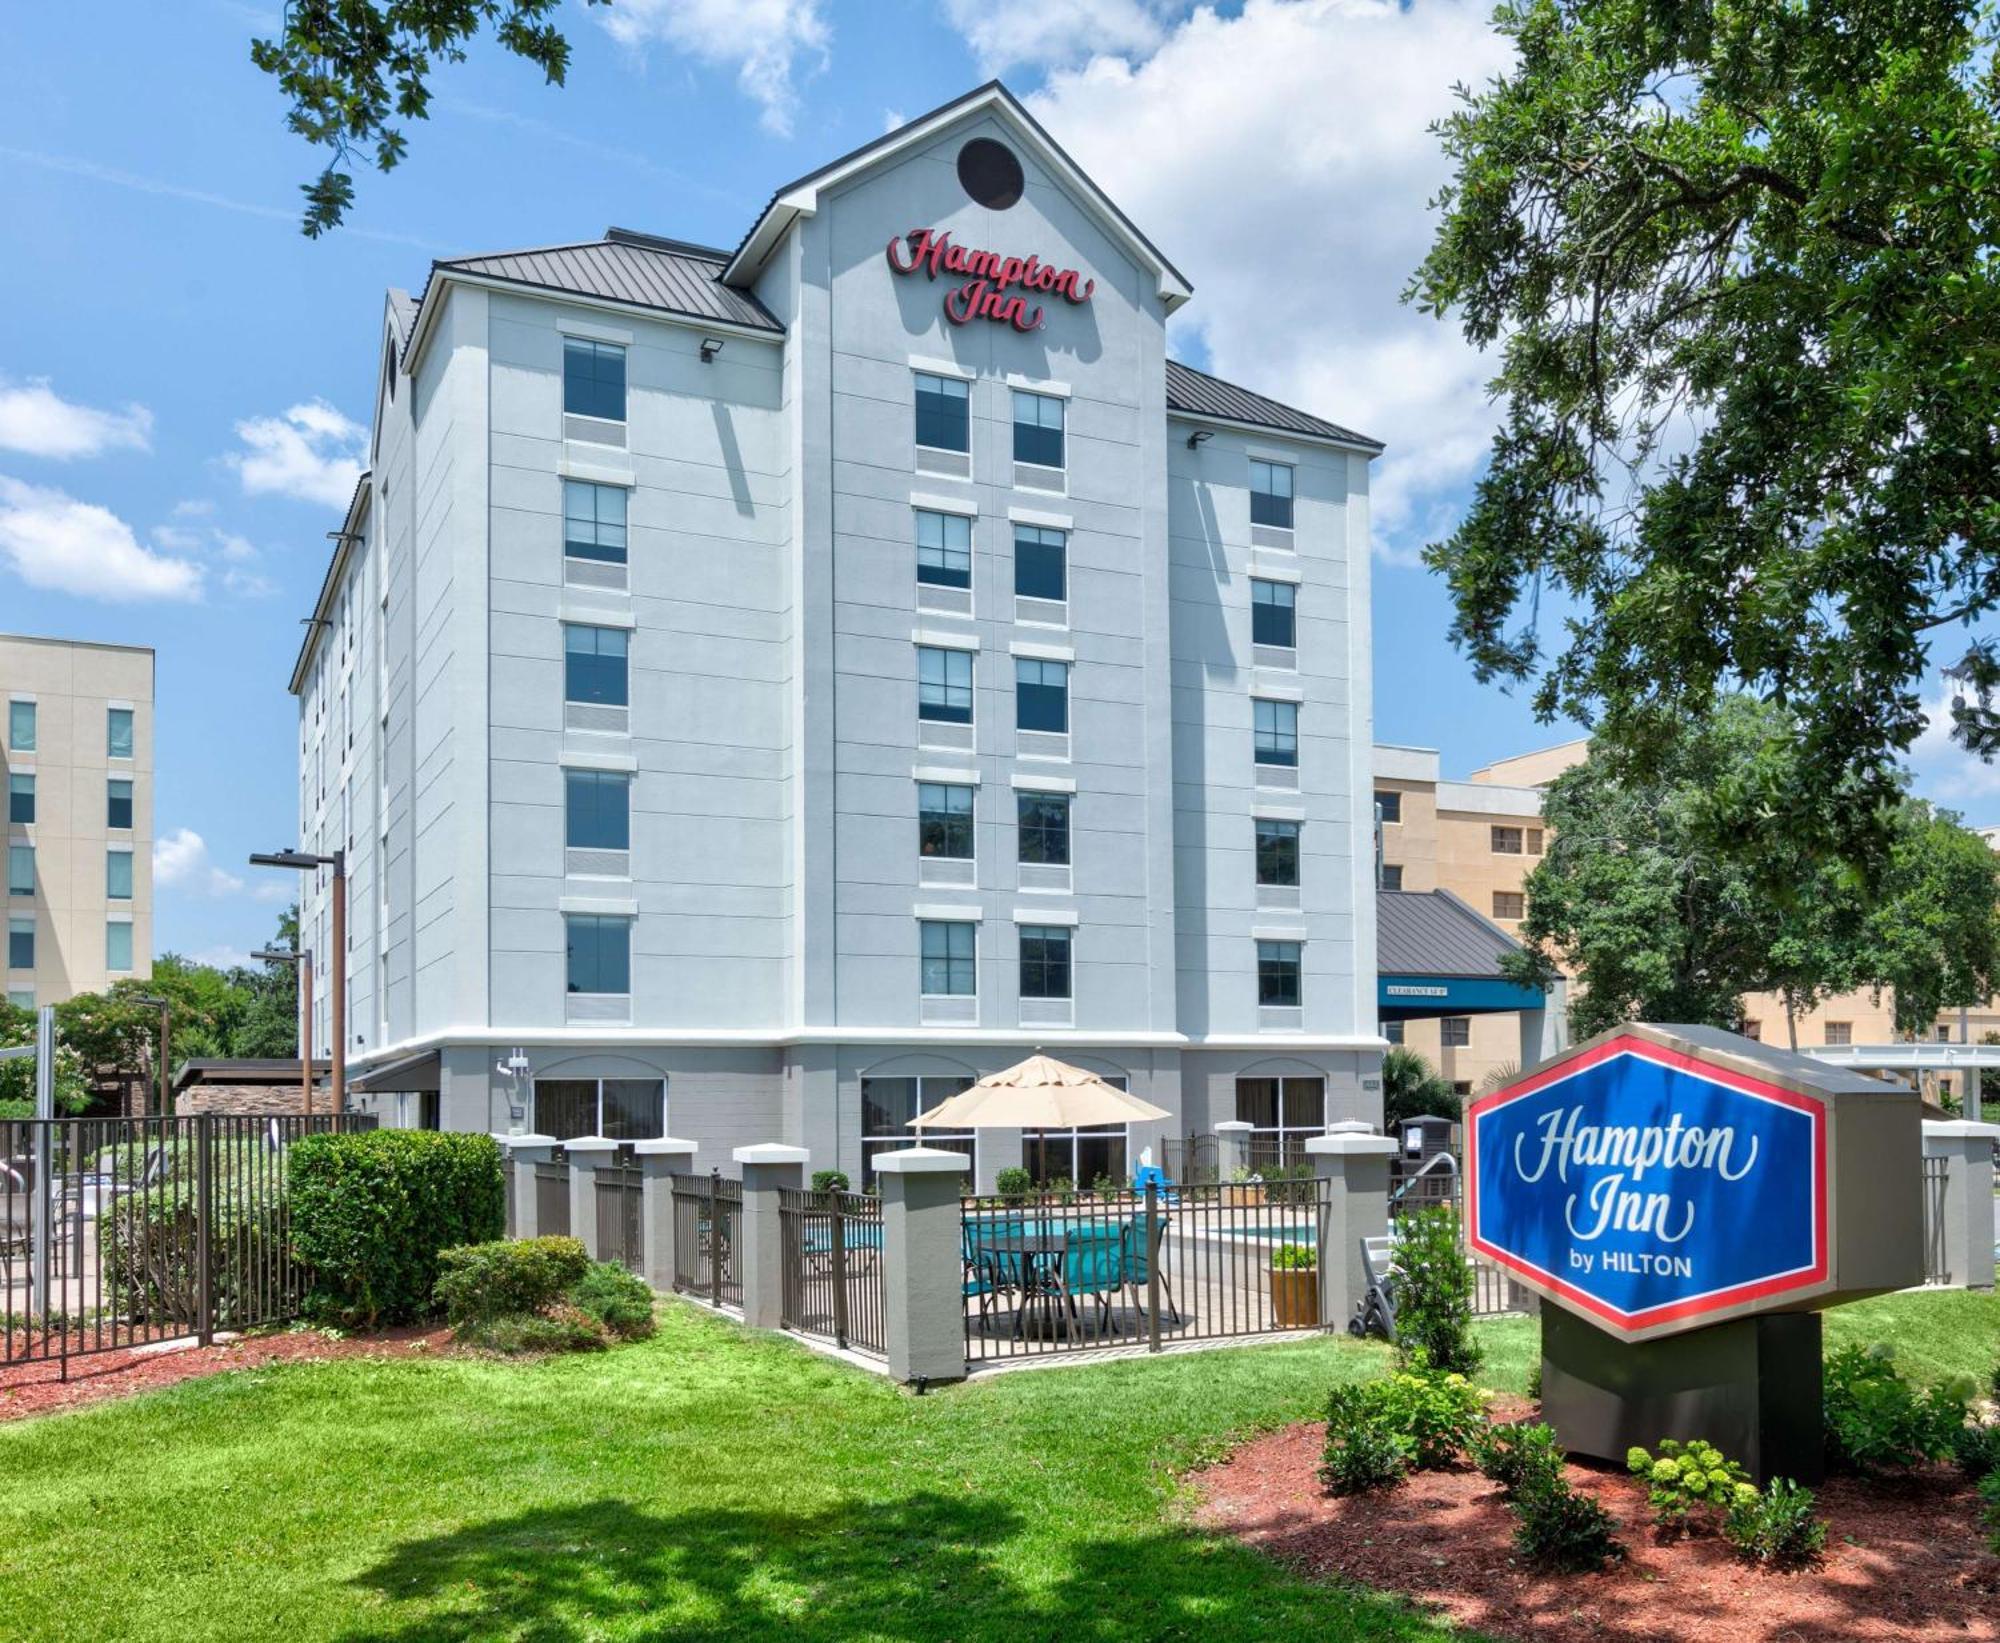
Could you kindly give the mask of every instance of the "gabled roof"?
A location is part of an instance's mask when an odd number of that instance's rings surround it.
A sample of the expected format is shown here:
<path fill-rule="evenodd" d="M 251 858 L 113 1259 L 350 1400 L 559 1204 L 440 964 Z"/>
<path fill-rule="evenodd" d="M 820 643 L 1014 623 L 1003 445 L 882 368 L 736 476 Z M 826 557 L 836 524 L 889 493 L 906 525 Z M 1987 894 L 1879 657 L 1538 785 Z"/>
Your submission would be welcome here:
<path fill-rule="evenodd" d="M 1381 975 L 1482 979 L 1501 978 L 1499 960 L 1503 954 L 1520 950 L 1520 943 L 1460 898 L 1442 889 L 1428 892 L 1377 891 L 1377 969 Z"/>
<path fill-rule="evenodd" d="M 1068 182 L 1086 208 L 1093 211 L 1111 237 L 1123 243 L 1133 258 L 1154 272 L 1165 308 L 1170 314 L 1193 294 L 1190 284 L 997 78 L 779 188 L 728 262 L 721 278 L 734 285 L 746 287 L 757 277 L 774 248 L 797 218 L 817 211 L 819 193 L 907 149 L 926 143 L 950 125 L 980 111 L 992 113 L 1010 126 L 1046 169 Z"/>
<path fill-rule="evenodd" d="M 1170 358 L 1166 363 L 1166 392 L 1169 411 L 1247 427 L 1259 427 L 1336 442 L 1376 453 L 1385 448 L 1380 441 L 1227 382 Z"/>

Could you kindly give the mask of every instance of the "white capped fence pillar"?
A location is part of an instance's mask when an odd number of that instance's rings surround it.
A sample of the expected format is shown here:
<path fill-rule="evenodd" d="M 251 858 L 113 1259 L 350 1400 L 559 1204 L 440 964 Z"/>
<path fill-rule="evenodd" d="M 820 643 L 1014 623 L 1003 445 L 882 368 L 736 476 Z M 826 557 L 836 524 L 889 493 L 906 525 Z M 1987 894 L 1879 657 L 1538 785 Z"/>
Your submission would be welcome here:
<path fill-rule="evenodd" d="M 1250 1145 L 1254 1126 L 1247 1121 L 1227 1120 L 1215 1124 L 1217 1148 L 1217 1181 L 1226 1184 L 1238 1179 L 1248 1172 L 1250 1163 Z"/>
<path fill-rule="evenodd" d="M 676 1265 L 671 1176 L 693 1171 L 697 1145 L 691 1141 L 669 1138 L 636 1141 L 632 1146 L 641 1171 L 642 1275 L 655 1290 L 672 1291 Z"/>
<path fill-rule="evenodd" d="M 890 1376 L 900 1382 L 961 1380 L 966 1375 L 961 1193 L 970 1160 L 958 1153 L 921 1146 L 878 1154 L 874 1161 L 883 1200 L 883 1262 L 885 1343 Z"/>
<path fill-rule="evenodd" d="M 535 1171 L 537 1165 L 548 1162 L 555 1147 L 559 1144 L 554 1137 L 536 1134 L 495 1134 L 493 1138 L 501 1146 L 511 1181 L 511 1210 L 506 1236 L 520 1240 L 539 1236 Z"/>
<path fill-rule="evenodd" d="M 1942 1267 L 1937 1280 L 1950 1286 L 1990 1291 L 1995 1283 L 1994 1144 L 2000 1141 L 2000 1126 L 1961 1120 L 1923 1122 L 1924 1158 L 1945 1160 L 1945 1179 L 1942 1206 Z"/>
<path fill-rule="evenodd" d="M 1319 1180 L 1331 1183 L 1331 1189 L 1323 1193 L 1318 1242 L 1321 1323 L 1331 1328 L 1342 1329 L 1366 1294 L 1367 1279 L 1359 1241 L 1388 1233 L 1389 1160 L 1398 1150 L 1397 1140 L 1374 1133 L 1363 1123 L 1334 1124 L 1327 1134 L 1309 1137 L 1303 1144 Z"/>
<path fill-rule="evenodd" d="M 571 1235 L 580 1239 L 592 1261 L 606 1258 L 599 1246 L 597 1207 L 597 1170 L 613 1163 L 621 1143 L 615 1139 L 594 1136 L 573 1138 L 564 1144 L 569 1173 L 570 1223 Z"/>
<path fill-rule="evenodd" d="M 732 1155 L 742 1172 L 742 1202 L 739 1247 L 744 1322 L 754 1327 L 778 1329 L 782 1320 L 782 1236 L 779 1189 L 804 1187 L 809 1151 L 802 1147 L 768 1142 L 736 1148 Z"/>

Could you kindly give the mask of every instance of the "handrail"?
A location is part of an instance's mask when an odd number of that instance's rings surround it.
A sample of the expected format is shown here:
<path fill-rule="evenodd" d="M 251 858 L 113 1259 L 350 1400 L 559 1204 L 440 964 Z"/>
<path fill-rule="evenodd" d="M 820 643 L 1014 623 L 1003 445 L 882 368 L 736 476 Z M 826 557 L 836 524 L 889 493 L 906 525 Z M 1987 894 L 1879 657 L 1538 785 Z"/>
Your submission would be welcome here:
<path fill-rule="evenodd" d="M 1440 1152 L 1425 1162 L 1422 1167 L 1409 1177 L 1391 1197 L 1391 1203 L 1400 1202 L 1417 1183 L 1441 1164 L 1455 1178 L 1459 1172 L 1455 1158 L 1449 1152 Z"/>

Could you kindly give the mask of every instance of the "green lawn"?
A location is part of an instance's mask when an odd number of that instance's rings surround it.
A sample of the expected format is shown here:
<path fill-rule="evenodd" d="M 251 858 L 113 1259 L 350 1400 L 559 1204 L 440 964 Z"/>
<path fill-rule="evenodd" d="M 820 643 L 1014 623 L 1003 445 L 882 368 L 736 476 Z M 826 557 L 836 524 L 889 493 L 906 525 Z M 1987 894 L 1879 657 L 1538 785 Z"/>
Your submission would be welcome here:
<path fill-rule="evenodd" d="M 1390 1599 L 1298 1582 L 1259 1556 L 1181 1525 L 1172 1474 L 1252 1429 L 1316 1413 L 1330 1382 L 1379 1371 L 1386 1351 L 1337 1339 L 1003 1376 L 919 1398 L 794 1346 L 670 1304 L 657 1340 L 603 1355 L 529 1365 L 465 1360 L 342 1361 L 216 1376 L 155 1395 L 0 1429 L 0 1635 L 11 1638 L 556 1639 L 612 1637 L 982 1639 L 1193 1637 L 1443 1639 L 1448 1635 Z M 1833 1332 L 1901 1337 L 1912 1366 L 1985 1371 L 2000 1352 L 2000 1302 L 1946 1294 L 1867 1302 Z M 1491 1385 L 1519 1390 L 1535 1348 L 1532 1324 L 1484 1325 Z"/>

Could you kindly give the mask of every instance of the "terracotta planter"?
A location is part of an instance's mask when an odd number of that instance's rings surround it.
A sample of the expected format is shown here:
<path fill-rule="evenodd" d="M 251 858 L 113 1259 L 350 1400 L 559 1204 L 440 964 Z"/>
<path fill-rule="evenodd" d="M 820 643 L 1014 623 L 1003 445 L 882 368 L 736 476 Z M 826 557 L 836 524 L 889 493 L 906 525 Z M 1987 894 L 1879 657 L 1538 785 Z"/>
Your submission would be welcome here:
<path fill-rule="evenodd" d="M 1228 1184 L 1222 1188 L 1224 1204 L 1231 1207 L 1261 1207 L 1265 1201 L 1265 1188 L 1262 1182 Z"/>
<path fill-rule="evenodd" d="M 1316 1268 L 1283 1270 L 1272 1268 L 1269 1274 L 1274 1316 L 1278 1326 L 1298 1328 L 1315 1327 L 1319 1322 L 1319 1288 Z"/>

